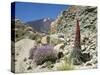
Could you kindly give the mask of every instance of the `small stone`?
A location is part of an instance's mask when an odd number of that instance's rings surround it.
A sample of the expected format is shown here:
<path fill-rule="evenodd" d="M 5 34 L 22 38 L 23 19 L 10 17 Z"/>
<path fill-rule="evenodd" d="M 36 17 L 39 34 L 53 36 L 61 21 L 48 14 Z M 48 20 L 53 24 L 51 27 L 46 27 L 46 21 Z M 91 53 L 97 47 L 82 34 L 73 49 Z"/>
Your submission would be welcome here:
<path fill-rule="evenodd" d="M 27 61 L 26 57 L 25 59 L 24 57 L 24 62 Z"/>
<path fill-rule="evenodd" d="M 82 51 L 85 51 L 86 49 L 86 48 L 83 44 L 81 47 Z"/>
<path fill-rule="evenodd" d="M 18 53 L 15 55 L 18 56 L 20 54 Z"/>
<path fill-rule="evenodd" d="M 32 68 L 30 65 L 27 69 L 27 70 L 31 70 Z"/>
<path fill-rule="evenodd" d="M 67 38 L 67 42 L 70 42 L 70 38 Z"/>
<path fill-rule="evenodd" d="M 92 63 L 87 63 L 86 66 L 92 66 Z"/>
<path fill-rule="evenodd" d="M 60 50 L 60 47 L 61 49 L 64 45 L 62 42 L 61 44 L 57 44 L 54 48 L 56 50 Z"/>
<path fill-rule="evenodd" d="M 48 44 L 50 40 L 49 36 L 45 36 L 43 37 L 42 38 L 41 43 L 44 44 Z"/>

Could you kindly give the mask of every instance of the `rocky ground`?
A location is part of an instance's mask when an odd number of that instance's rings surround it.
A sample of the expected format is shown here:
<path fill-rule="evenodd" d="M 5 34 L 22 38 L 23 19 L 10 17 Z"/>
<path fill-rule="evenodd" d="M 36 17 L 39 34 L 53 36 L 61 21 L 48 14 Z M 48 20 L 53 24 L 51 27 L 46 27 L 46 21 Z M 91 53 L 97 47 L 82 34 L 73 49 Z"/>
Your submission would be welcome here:
<path fill-rule="evenodd" d="M 12 53 L 12 60 L 15 65 L 15 71 L 16 73 L 29 72 L 41 72 L 54 71 L 65 70 L 82 69 L 92 69 L 97 68 L 97 32 L 97 9 L 96 7 L 92 7 L 88 6 L 87 7 L 81 6 L 70 6 L 69 8 L 64 11 L 63 11 L 58 15 L 57 19 L 53 22 L 52 21 L 51 28 L 51 34 L 49 35 L 47 35 L 36 32 L 30 27 L 24 26 L 26 27 L 19 27 L 17 22 L 16 33 L 15 48 L 15 53 Z M 80 19 L 79 20 L 81 35 L 81 47 L 82 53 L 89 53 L 90 55 L 90 60 L 85 62 L 80 65 L 74 65 L 70 63 L 69 62 L 69 57 L 70 53 L 73 49 L 74 44 L 75 34 L 76 18 Z M 43 51 L 44 54 L 40 53 L 40 58 L 43 54 L 44 55 L 47 53 L 48 55 L 45 55 L 48 57 L 49 54 L 48 54 L 48 50 L 51 50 L 51 52 L 50 57 L 54 57 L 56 61 L 54 62 L 50 61 L 46 61 L 44 63 L 37 65 L 38 64 L 34 61 L 37 57 L 38 60 L 36 53 L 38 53 L 39 50 L 44 50 L 42 49 L 47 49 L 45 52 Z M 32 59 L 30 59 L 30 50 L 33 49 L 32 55 Z M 53 53 L 56 53 L 57 57 L 56 56 L 52 56 L 52 51 L 53 49 Z M 13 45 L 14 43 L 12 39 L 12 49 L 13 51 L 14 50 Z M 21 33 L 20 34 L 21 30 L 23 30 L 20 28 L 24 28 L 24 31 Z M 41 61 L 44 61 L 44 58 L 43 60 L 41 57 Z M 45 57 L 43 56 L 45 59 L 46 59 Z M 52 60 L 52 58 L 49 59 Z M 35 48 L 38 47 L 40 48 Z M 20 32 L 19 31 L 20 29 Z M 28 34 L 25 34 L 26 33 Z M 13 58 L 14 57 L 16 58 Z M 87 58 L 88 60 L 88 57 Z"/>
<path fill-rule="evenodd" d="M 70 6 L 72 7 L 68 7 L 70 8 L 62 12 L 61 13 L 58 17 L 58 19 L 57 19 L 52 23 L 52 27 L 51 29 L 52 35 L 56 35 L 57 36 L 58 34 L 58 37 L 60 33 L 61 34 L 64 36 L 64 40 L 66 41 L 66 46 L 64 48 L 65 52 L 70 52 L 72 49 L 74 45 L 74 41 L 73 43 L 75 36 L 75 26 L 77 18 L 79 20 L 81 35 L 81 44 L 82 52 L 85 53 L 90 53 L 91 57 L 90 61 L 88 61 L 85 63 L 79 66 L 75 66 L 75 69 L 81 69 L 96 68 L 97 66 L 97 7 L 93 7 L 87 6 L 88 7 L 80 6 Z"/>

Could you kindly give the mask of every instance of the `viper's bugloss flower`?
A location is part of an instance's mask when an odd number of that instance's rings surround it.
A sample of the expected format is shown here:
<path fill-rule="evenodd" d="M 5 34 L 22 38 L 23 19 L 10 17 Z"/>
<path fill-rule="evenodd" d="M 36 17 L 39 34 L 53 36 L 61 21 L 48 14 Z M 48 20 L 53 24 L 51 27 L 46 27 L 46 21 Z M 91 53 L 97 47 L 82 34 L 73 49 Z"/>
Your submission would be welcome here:
<path fill-rule="evenodd" d="M 36 48 L 36 50 L 32 49 L 34 50 L 30 52 L 35 52 L 31 54 L 33 54 L 33 60 L 37 63 L 35 64 L 40 65 L 47 61 L 55 62 L 57 58 L 57 52 L 55 51 L 53 46 L 48 44 L 44 45 L 41 46 Z M 32 57 L 32 56 L 31 55 L 31 57 Z"/>

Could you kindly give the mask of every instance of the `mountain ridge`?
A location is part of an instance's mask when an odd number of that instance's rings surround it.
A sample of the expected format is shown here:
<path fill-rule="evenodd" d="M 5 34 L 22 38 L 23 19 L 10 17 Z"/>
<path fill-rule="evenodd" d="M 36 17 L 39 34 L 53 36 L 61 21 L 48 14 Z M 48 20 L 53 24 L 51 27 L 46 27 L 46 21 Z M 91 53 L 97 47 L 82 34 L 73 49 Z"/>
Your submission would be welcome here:
<path fill-rule="evenodd" d="M 43 18 L 41 19 L 35 20 L 27 22 L 25 23 L 28 25 L 29 25 L 37 31 L 40 32 L 48 34 L 50 30 L 51 26 L 51 24 L 53 21 L 53 19 L 49 18 Z"/>

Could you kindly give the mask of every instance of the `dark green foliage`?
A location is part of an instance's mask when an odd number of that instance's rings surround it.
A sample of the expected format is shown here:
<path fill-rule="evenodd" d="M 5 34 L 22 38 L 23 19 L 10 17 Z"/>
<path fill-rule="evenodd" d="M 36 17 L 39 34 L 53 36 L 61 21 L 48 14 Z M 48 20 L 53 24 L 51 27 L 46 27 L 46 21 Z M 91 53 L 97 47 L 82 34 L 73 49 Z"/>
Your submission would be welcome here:
<path fill-rule="evenodd" d="M 58 55 L 58 59 L 59 59 L 65 55 L 61 52 L 59 52 Z"/>
<path fill-rule="evenodd" d="M 83 56 L 80 49 L 76 48 L 78 49 L 75 48 L 71 53 L 70 60 L 71 58 L 71 63 L 75 64 L 73 65 L 78 65 L 82 64 L 82 60 Z"/>
<path fill-rule="evenodd" d="M 92 57 L 90 54 L 91 53 L 83 53 L 83 57 L 82 60 L 84 63 L 90 60 Z"/>

